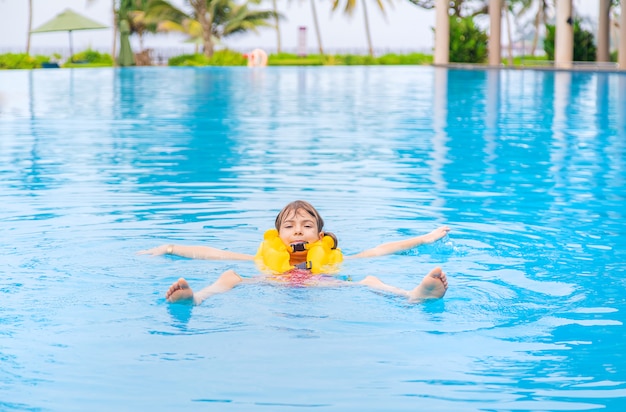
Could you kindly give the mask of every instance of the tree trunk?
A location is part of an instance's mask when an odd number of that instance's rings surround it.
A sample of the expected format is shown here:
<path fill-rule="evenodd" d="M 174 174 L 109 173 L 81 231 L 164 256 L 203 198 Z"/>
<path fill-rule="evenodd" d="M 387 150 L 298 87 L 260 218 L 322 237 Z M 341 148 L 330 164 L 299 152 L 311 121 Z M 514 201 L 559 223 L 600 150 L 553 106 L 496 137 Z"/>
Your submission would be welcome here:
<path fill-rule="evenodd" d="M 368 46 L 369 52 L 370 57 L 374 58 L 374 53 L 373 48 L 370 31 L 368 15 L 367 11 L 366 2 L 368 0 L 362 0 L 364 15 L 365 27 Z"/>
<path fill-rule="evenodd" d="M 209 58 L 213 57 L 214 50 L 214 46 L 212 42 L 211 33 L 211 23 L 212 16 L 207 16 L 207 9 L 206 0 L 189 0 L 190 4 L 194 10 L 196 17 L 202 28 L 203 44 L 203 51 L 205 55 Z"/>
<path fill-rule="evenodd" d="M 214 46 L 211 37 L 211 26 L 206 17 L 203 17 L 201 23 L 203 29 L 203 33 L 204 53 L 208 58 L 212 58 L 214 51 Z"/>
<path fill-rule="evenodd" d="M 312 12 L 315 29 L 319 50 L 320 55 L 324 55 L 319 28 L 314 0 L 310 0 L 312 9 Z"/>
<path fill-rule="evenodd" d="M 119 21 L 119 17 L 116 12 L 116 1 L 112 0 L 113 27 L 113 35 L 112 50 L 111 55 L 113 62 L 113 66 L 117 66 L 116 49 L 117 41 L 117 37 Z"/>
<path fill-rule="evenodd" d="M 513 43 L 511 25 L 510 11 L 508 7 L 504 6 L 505 7 L 505 11 L 507 24 L 507 29 L 508 45 L 507 49 L 508 59 L 509 66 L 513 66 L 513 60 L 512 41 Z"/>
<path fill-rule="evenodd" d="M 32 13 L 33 1 L 29 0 L 29 3 L 28 8 L 29 6 L 28 15 L 28 30 L 27 37 L 26 52 L 27 56 L 30 52 L 31 35 L 32 25 Z"/>
<path fill-rule="evenodd" d="M 543 20 L 544 13 L 543 8 L 540 4 L 540 8 L 536 16 L 534 23 L 535 32 L 534 33 L 531 49 L 531 56 L 535 56 L 536 49 L 538 44 L 539 36 L 539 28 L 540 24 Z"/>
<path fill-rule="evenodd" d="M 275 17 L 275 22 L 277 38 L 277 53 L 281 53 L 281 37 L 279 23 L 279 19 L 277 7 L 276 2 L 276 0 L 272 0 L 273 4 L 273 9 L 276 14 Z"/>

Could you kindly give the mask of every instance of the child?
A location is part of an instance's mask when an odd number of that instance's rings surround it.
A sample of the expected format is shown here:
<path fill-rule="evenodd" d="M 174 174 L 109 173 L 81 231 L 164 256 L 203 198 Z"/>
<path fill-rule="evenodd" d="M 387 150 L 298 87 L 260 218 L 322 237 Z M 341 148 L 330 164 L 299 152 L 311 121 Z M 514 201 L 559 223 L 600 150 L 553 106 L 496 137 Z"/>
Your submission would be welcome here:
<path fill-rule="evenodd" d="M 307 202 L 298 199 L 284 207 L 278 215 L 275 222 L 276 230 L 266 232 L 265 238 L 256 256 L 222 250 L 205 246 L 164 245 L 138 253 L 142 254 L 159 255 L 168 254 L 191 258 L 219 260 L 255 260 L 258 265 L 272 274 L 260 279 L 309 286 L 332 286 L 356 284 L 351 282 L 340 280 L 324 274 L 329 272 L 343 259 L 333 234 L 323 231 L 324 223 L 316 209 Z M 375 289 L 407 297 L 412 302 L 443 297 L 448 287 L 447 276 L 437 266 L 427 274 L 419 285 L 410 291 L 385 284 L 373 275 L 355 283 Z M 165 296 L 169 302 L 189 302 L 199 304 L 212 295 L 228 291 L 240 283 L 259 280 L 244 279 L 231 269 L 222 274 L 214 283 L 194 293 L 186 280 L 181 278 L 170 286 Z M 443 226 L 427 234 L 404 240 L 382 244 L 346 258 L 363 258 L 387 255 L 421 245 L 435 242 L 445 236 L 450 230 L 447 226 Z"/>

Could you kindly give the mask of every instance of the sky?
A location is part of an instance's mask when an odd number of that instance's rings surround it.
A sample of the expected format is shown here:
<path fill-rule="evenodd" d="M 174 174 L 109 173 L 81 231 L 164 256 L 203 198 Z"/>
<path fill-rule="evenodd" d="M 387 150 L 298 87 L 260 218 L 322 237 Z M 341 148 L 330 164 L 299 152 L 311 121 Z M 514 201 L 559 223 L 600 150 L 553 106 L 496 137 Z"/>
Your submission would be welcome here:
<path fill-rule="evenodd" d="M 425 10 L 414 5 L 407 0 L 383 0 L 386 12 L 382 14 L 373 0 L 367 3 L 372 41 L 376 52 L 394 52 L 405 53 L 411 51 L 432 53 L 434 42 L 433 30 L 435 19 L 434 10 Z M 362 9 L 358 7 L 350 18 L 341 11 L 331 12 L 332 1 L 316 0 L 316 5 L 323 46 L 327 53 L 367 53 L 367 46 Z M 311 4 L 309 0 L 277 0 L 277 8 L 285 17 L 280 24 L 282 47 L 284 51 L 297 52 L 300 26 L 306 27 L 305 42 L 309 53 L 317 51 L 317 43 L 311 15 Z M 107 26 L 112 26 L 111 5 L 113 0 L 33 0 L 33 30 L 67 8 L 71 9 Z M 26 48 L 28 24 L 28 0 L 0 0 L 0 52 L 23 52 Z M 258 34 L 250 33 L 230 37 L 225 40 L 224 46 L 237 50 L 244 51 L 259 47 L 271 52 L 276 50 L 277 40 L 276 30 L 264 27 Z M 97 50 L 108 51 L 112 48 L 112 29 L 72 32 L 74 53 L 89 47 Z M 31 54 L 50 54 L 59 48 L 69 49 L 69 36 L 67 32 L 31 34 Z M 184 35 L 172 34 L 146 35 L 144 42 L 146 47 L 179 49 L 183 52 L 193 52 L 194 46 L 184 43 Z M 597 21 L 598 0 L 574 0 L 574 7 L 581 16 L 587 15 Z M 171 0 L 171 3 L 186 11 L 190 11 L 185 0 Z M 268 0 L 262 3 L 263 7 L 270 9 L 273 3 Z M 132 38 L 133 49 L 138 49 L 138 40 Z"/>

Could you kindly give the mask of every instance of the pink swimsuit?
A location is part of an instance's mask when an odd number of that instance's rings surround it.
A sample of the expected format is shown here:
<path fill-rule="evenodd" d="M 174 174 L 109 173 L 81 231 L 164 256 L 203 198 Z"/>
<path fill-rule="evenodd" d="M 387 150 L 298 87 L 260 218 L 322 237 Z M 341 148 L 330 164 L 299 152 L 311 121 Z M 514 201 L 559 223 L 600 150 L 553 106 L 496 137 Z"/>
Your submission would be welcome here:
<path fill-rule="evenodd" d="M 327 283 L 331 283 L 339 280 L 334 277 L 329 275 L 319 274 L 313 274 L 310 270 L 298 268 L 295 268 L 281 274 L 270 275 L 269 278 L 279 282 L 284 282 L 291 286 L 300 287 L 311 286 L 322 282 Z"/>

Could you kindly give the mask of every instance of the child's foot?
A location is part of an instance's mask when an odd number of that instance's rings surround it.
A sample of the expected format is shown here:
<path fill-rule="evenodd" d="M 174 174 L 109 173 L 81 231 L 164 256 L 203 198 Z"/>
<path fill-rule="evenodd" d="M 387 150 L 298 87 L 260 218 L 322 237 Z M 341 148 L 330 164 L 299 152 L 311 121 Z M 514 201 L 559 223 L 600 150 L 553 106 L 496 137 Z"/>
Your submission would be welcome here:
<path fill-rule="evenodd" d="M 436 299 L 444 296 L 448 287 L 447 277 L 440 267 L 436 267 L 427 274 L 419 285 L 411 291 L 409 293 L 409 301 L 414 302 L 427 299 Z"/>
<path fill-rule="evenodd" d="M 166 300 L 172 303 L 178 302 L 184 300 L 193 300 L 193 292 L 188 283 L 184 278 L 180 278 L 180 279 L 172 284 L 166 293 Z"/>

